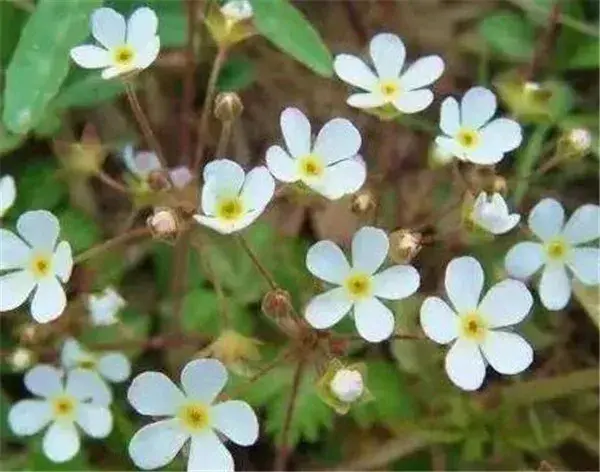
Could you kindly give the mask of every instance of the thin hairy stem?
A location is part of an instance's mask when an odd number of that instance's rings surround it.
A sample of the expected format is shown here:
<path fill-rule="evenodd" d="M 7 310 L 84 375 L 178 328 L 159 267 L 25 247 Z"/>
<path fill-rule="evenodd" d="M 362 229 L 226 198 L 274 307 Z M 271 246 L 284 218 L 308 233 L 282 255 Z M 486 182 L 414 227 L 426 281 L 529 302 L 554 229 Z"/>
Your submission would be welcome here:
<path fill-rule="evenodd" d="M 192 231 L 188 230 L 183 232 L 175 244 L 171 275 L 172 275 L 172 280 L 170 292 L 173 300 L 173 317 L 179 330 L 182 326 L 181 322 L 183 307 L 183 301 L 188 282 L 187 278 L 190 240 Z"/>
<path fill-rule="evenodd" d="M 290 351 L 284 350 L 270 362 L 264 366 L 247 380 L 244 384 L 232 390 L 229 394 L 230 397 L 240 397 L 244 393 L 252 386 L 252 384 L 261 378 L 269 372 L 291 356 L 292 352 Z"/>
<path fill-rule="evenodd" d="M 226 156 L 227 151 L 231 137 L 232 132 L 233 128 L 233 121 L 227 120 L 228 121 L 223 121 L 222 128 L 217 148 L 215 154 L 215 158 L 222 158 Z"/>
<path fill-rule="evenodd" d="M 89 249 L 81 253 L 75 257 L 74 261 L 76 264 L 84 262 L 120 245 L 142 237 L 149 236 L 151 233 L 150 229 L 146 227 L 140 227 L 129 231 L 104 242 Z"/>
<path fill-rule="evenodd" d="M 278 288 L 278 287 L 273 277 L 260 261 L 258 257 L 250 247 L 244 237 L 238 233 L 237 238 L 240 244 L 245 251 L 248 255 L 258 270 L 273 291 Z"/>
<path fill-rule="evenodd" d="M 192 125 L 194 121 L 194 114 L 193 110 L 196 91 L 195 77 L 196 67 L 196 56 L 194 43 L 196 34 L 196 17 L 198 2 L 197 0 L 185 0 L 186 13 L 187 17 L 187 33 L 185 55 L 186 59 L 186 63 L 183 81 L 183 88 L 182 107 L 181 111 L 180 158 L 182 163 L 189 162 L 192 150 Z"/>
<path fill-rule="evenodd" d="M 99 178 L 98 179 L 108 186 L 120 193 L 128 194 L 129 193 L 126 187 L 101 170 L 95 175 Z"/>

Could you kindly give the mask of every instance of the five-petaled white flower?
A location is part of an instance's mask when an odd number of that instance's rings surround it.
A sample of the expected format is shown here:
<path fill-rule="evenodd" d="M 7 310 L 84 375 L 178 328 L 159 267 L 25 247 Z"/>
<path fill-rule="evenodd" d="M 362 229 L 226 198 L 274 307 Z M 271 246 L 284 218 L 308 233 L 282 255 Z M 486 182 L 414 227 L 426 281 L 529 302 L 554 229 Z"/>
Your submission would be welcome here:
<path fill-rule="evenodd" d="M 108 79 L 137 70 L 145 69 L 155 60 L 158 55 L 160 47 L 160 40 L 157 34 L 158 18 L 153 10 L 146 7 L 136 9 L 127 22 L 121 14 L 110 8 L 99 8 L 93 12 L 90 22 L 93 37 L 98 41 L 102 47 L 94 45 L 82 45 L 71 49 L 71 57 L 80 66 L 87 69 L 103 69 L 102 78 Z"/>
<path fill-rule="evenodd" d="M 477 260 L 471 257 L 461 257 L 452 260 L 447 266 L 445 278 L 445 288 L 452 307 L 439 297 L 427 297 L 420 310 L 420 321 L 425 334 L 434 341 L 441 344 L 453 343 L 446 356 L 445 369 L 451 381 L 464 390 L 476 390 L 482 385 L 486 371 L 486 361 L 500 374 L 514 374 L 524 371 L 533 361 L 533 350 L 524 338 L 506 328 L 518 323 L 526 317 L 533 304 L 533 298 L 524 284 L 518 280 L 506 279 L 493 286 L 479 302 L 484 284 L 484 274 L 481 266 Z"/>
<path fill-rule="evenodd" d="M 36 210 L 23 213 L 17 221 L 16 227 L 20 237 L 5 229 L 0 229 L 0 269 L 3 273 L 0 277 L 0 311 L 12 310 L 25 302 L 29 295 L 33 292 L 30 306 L 32 318 L 41 323 L 52 321 L 62 314 L 66 305 L 66 296 L 60 281 L 66 283 L 70 276 L 73 264 L 71 246 L 65 240 L 57 244 L 60 229 L 58 219 L 50 212 L 43 210 Z"/>
<path fill-rule="evenodd" d="M 246 175 L 242 167 L 232 160 L 220 159 L 209 163 L 205 167 L 203 173 L 204 184 L 201 197 L 201 210 L 203 214 L 194 214 L 194 219 L 199 223 L 213 229 L 222 234 L 229 234 L 240 230 L 248 226 L 260 216 L 273 196 L 275 187 L 275 181 L 265 166 L 256 167 Z"/>
<path fill-rule="evenodd" d="M 89 382 L 94 385 L 94 401 L 98 403 L 109 405 L 112 401 L 112 392 L 105 382 L 107 381 L 116 383 L 125 381 L 131 375 L 131 366 L 129 361 L 126 356 L 119 352 L 109 352 L 101 354 L 97 354 L 87 351 L 78 341 L 73 338 L 69 338 L 64 341 L 61 353 L 61 364 L 68 371 L 72 371 L 76 370 L 89 374 Z"/>
<path fill-rule="evenodd" d="M 318 242 L 309 249 L 306 260 L 307 267 L 312 274 L 325 281 L 340 286 L 313 298 L 306 307 L 305 316 L 310 325 L 318 329 L 328 328 L 336 324 L 353 308 L 355 324 L 360 335 L 369 342 L 380 342 L 393 334 L 395 320 L 392 311 L 383 304 L 379 299 L 397 300 L 405 298 L 415 293 L 419 286 L 420 278 L 416 269 L 409 265 L 395 265 L 377 273 L 387 257 L 389 246 L 388 237 L 383 230 L 372 227 L 364 227 L 355 233 L 352 242 L 352 265 L 349 264 L 343 252 L 334 242 L 326 240 Z"/>
<path fill-rule="evenodd" d="M 251 4 L 249 0 L 230 0 L 223 5 L 220 10 L 223 15 L 227 18 L 233 21 L 240 21 L 248 19 L 253 16 L 253 9 Z"/>
<path fill-rule="evenodd" d="M 0 218 L 2 218 L 6 213 L 13 205 L 16 198 L 16 189 L 15 182 L 13 177 L 9 175 L 6 175 L 0 178 Z"/>
<path fill-rule="evenodd" d="M 281 114 L 280 123 L 287 150 L 277 145 L 269 147 L 266 154 L 266 163 L 271 173 L 278 179 L 284 182 L 295 182 L 300 181 L 316 192 L 330 199 L 338 199 L 347 194 L 356 192 L 363 184 L 366 178 L 366 167 L 362 158 L 357 154 L 361 145 L 361 136 L 352 123 L 346 119 L 336 118 L 326 123 L 319 132 L 312 146 L 311 125 L 307 118 L 298 108 L 287 108 Z"/>
<path fill-rule="evenodd" d="M 125 306 L 126 302 L 113 287 L 106 287 L 103 292 L 96 294 L 91 294 L 86 297 L 86 305 L 91 317 L 92 324 L 96 326 L 106 326 L 118 322 L 117 314 Z"/>
<path fill-rule="evenodd" d="M 188 471 L 209 470 L 234 471 L 234 462 L 230 453 L 222 443 L 219 434 L 240 445 L 247 446 L 254 444 L 258 437 L 259 426 L 255 413 L 247 403 L 236 400 L 213 404 L 227 382 L 227 372 L 223 364 L 213 359 L 202 359 L 189 362 L 181 371 L 181 384 L 183 392 L 164 374 L 157 372 L 144 372 L 134 379 L 128 391 L 128 398 L 133 407 L 141 414 L 167 418 L 141 428 L 132 438 L 129 447 L 129 454 L 136 465 L 143 469 L 151 469 L 162 468 L 172 460 L 190 439 Z"/>
<path fill-rule="evenodd" d="M 466 92 L 460 104 L 455 98 L 449 97 L 444 100 L 441 107 L 440 127 L 445 136 L 436 137 L 436 143 L 459 159 L 483 165 L 490 165 L 495 164 L 503 158 L 504 154 L 515 149 L 522 143 L 522 131 L 520 126 L 516 121 L 505 118 L 492 119 L 496 111 L 497 105 L 496 98 L 493 92 L 483 87 L 473 87 Z"/>
<path fill-rule="evenodd" d="M 337 399 L 345 403 L 349 403 L 353 402 L 362 396 L 364 392 L 364 381 L 361 373 L 357 370 L 343 368 L 336 372 L 330 384 L 331 392 L 335 395 Z"/>
<path fill-rule="evenodd" d="M 358 57 L 346 54 L 339 55 L 335 58 L 334 67 L 336 74 L 344 81 L 366 91 L 352 95 L 346 100 L 349 105 L 360 108 L 377 108 L 387 105 L 391 105 L 400 112 L 408 114 L 421 111 L 428 107 L 433 101 L 433 93 L 425 87 L 429 86 L 442 75 L 444 68 L 444 62 L 439 56 L 433 55 L 421 58 L 414 62 L 402 73 L 405 64 L 406 52 L 404 44 L 398 36 L 387 33 L 381 33 L 372 38 L 369 47 L 371 58 L 375 67 L 376 73 Z"/>
<path fill-rule="evenodd" d="M 495 193 L 489 198 L 485 192 L 481 192 L 474 203 L 471 216 L 474 223 L 485 230 L 495 235 L 506 233 L 515 227 L 520 220 L 520 215 L 516 213 L 509 214 L 509 209 L 504 199 L 499 193 Z"/>
<path fill-rule="evenodd" d="M 113 421 L 111 413 L 105 406 L 94 403 L 86 377 L 77 372 L 68 373 L 65 384 L 62 371 L 48 365 L 39 365 L 27 372 L 24 378 L 25 385 L 30 392 L 42 398 L 20 400 L 9 411 L 8 419 L 9 424 L 14 433 L 20 436 L 29 436 L 35 434 L 50 424 L 43 438 L 43 452 L 51 461 L 59 463 L 68 461 L 76 455 L 80 447 L 79 428 L 88 436 L 95 438 L 106 438 L 112 429 Z"/>
<path fill-rule="evenodd" d="M 600 235 L 600 206 L 591 204 L 583 205 L 576 210 L 565 224 L 565 213 L 561 204 L 553 199 L 547 198 L 540 201 L 529 214 L 528 225 L 532 232 L 541 242 L 522 242 L 515 245 L 507 254 L 505 260 L 505 268 L 511 276 L 521 279 L 527 279 L 544 266 L 538 286 L 540 297 L 544 306 L 552 311 L 564 308 L 570 299 L 571 291 L 570 273 L 585 285 L 596 285 L 600 283 L 600 248 L 581 245 L 598 239 Z"/>

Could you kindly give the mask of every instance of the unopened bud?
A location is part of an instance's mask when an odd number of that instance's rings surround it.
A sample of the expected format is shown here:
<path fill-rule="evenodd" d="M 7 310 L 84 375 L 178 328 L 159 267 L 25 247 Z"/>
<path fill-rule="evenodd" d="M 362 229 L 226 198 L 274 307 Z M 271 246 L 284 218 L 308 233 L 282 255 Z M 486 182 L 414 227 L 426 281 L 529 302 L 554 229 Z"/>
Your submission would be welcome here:
<path fill-rule="evenodd" d="M 353 402 L 363 395 L 364 387 L 364 383 L 361 373 L 356 370 L 342 369 L 337 371 L 330 384 L 331 392 L 341 401 L 347 403 Z"/>
<path fill-rule="evenodd" d="M 162 170 L 155 170 L 149 173 L 147 180 L 149 187 L 154 191 L 168 190 L 171 186 L 168 175 L 165 171 L 161 169 Z"/>
<path fill-rule="evenodd" d="M 508 187 L 507 182 L 505 178 L 501 176 L 495 176 L 492 183 L 492 188 L 490 193 L 498 193 L 504 196 L 507 195 L 508 189 Z"/>
<path fill-rule="evenodd" d="M 234 92 L 222 92 L 216 96 L 214 104 L 214 113 L 216 118 L 223 122 L 234 122 L 242 113 L 244 108 L 240 96 Z"/>
<path fill-rule="evenodd" d="M 413 260 L 422 248 L 422 236 L 420 233 L 411 231 L 410 230 L 400 229 L 390 234 L 390 256 L 393 261 L 398 264 L 406 264 Z"/>
<path fill-rule="evenodd" d="M 232 330 L 224 330 L 217 339 L 199 353 L 202 357 L 210 357 L 218 359 L 222 362 L 229 368 L 240 375 L 251 374 L 247 363 L 258 361 L 261 357 L 259 347 L 262 343 L 252 338 L 244 336 Z"/>
<path fill-rule="evenodd" d="M 169 208 L 156 208 L 153 215 L 147 218 L 147 224 L 151 231 L 154 237 L 164 239 L 171 239 L 178 235 L 180 227 L 179 219 L 174 211 Z"/>
<path fill-rule="evenodd" d="M 19 337 L 21 342 L 28 344 L 35 344 L 39 341 L 42 336 L 40 328 L 36 324 L 30 323 L 31 324 L 26 324 L 20 327 L 19 332 Z"/>
<path fill-rule="evenodd" d="M 353 196 L 351 204 L 351 211 L 358 215 L 362 215 L 366 214 L 375 209 L 377 202 L 376 198 L 372 191 L 365 189 L 358 192 Z"/>
<path fill-rule="evenodd" d="M 292 309 L 291 298 L 288 292 L 282 289 L 275 289 L 266 293 L 263 298 L 261 307 L 264 314 L 269 317 L 277 319 L 286 317 L 291 313 Z"/>
<path fill-rule="evenodd" d="M 571 130 L 568 135 L 568 139 L 573 147 L 580 152 L 585 152 L 590 148 L 592 141 L 591 133 L 587 129 L 581 128 L 577 128 Z"/>
<path fill-rule="evenodd" d="M 21 372 L 27 369 L 32 365 L 34 356 L 31 350 L 25 348 L 19 347 L 13 351 L 10 357 L 10 363 L 14 371 Z"/>

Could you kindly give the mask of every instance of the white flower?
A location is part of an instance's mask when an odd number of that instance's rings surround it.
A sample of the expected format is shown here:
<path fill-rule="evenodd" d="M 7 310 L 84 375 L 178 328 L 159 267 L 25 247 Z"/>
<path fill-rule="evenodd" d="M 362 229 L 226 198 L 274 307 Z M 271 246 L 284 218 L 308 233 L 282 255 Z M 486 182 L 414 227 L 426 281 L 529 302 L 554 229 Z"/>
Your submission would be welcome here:
<path fill-rule="evenodd" d="M 502 196 L 498 193 L 494 193 L 490 200 L 485 192 L 481 192 L 474 203 L 472 214 L 472 219 L 478 226 L 495 235 L 506 233 L 515 227 L 520 220 L 520 215 L 515 213 L 509 214 L 508 206 Z"/>
<path fill-rule="evenodd" d="M 62 314 L 66 306 L 66 296 L 60 281 L 66 283 L 70 276 L 73 264 L 71 246 L 65 240 L 57 243 L 60 230 L 58 219 L 50 212 L 43 210 L 27 211 L 19 217 L 16 227 L 20 237 L 5 229 L 0 229 L 0 269 L 3 273 L 0 277 L 0 311 L 8 311 L 16 308 L 25 302 L 29 295 L 33 292 L 30 306 L 32 317 L 41 324 L 52 321 Z"/>
<path fill-rule="evenodd" d="M 248 19 L 253 16 L 253 9 L 250 1 L 246 0 L 230 0 L 222 6 L 220 10 L 222 14 L 232 21 L 240 21 Z"/>
<path fill-rule="evenodd" d="M 202 190 L 201 203 L 201 210 L 203 214 L 194 214 L 194 219 L 199 223 L 213 229 L 222 234 L 229 234 L 240 230 L 248 226 L 260 216 L 273 196 L 275 183 L 271 175 L 264 166 L 256 167 L 246 175 L 241 167 L 235 162 L 225 159 L 221 159 L 210 162 L 206 165 L 203 172 L 204 185 Z"/>
<path fill-rule="evenodd" d="M 154 172 L 162 171 L 162 167 L 160 161 L 155 153 L 150 151 L 141 151 L 135 152 L 132 145 L 127 145 L 123 151 L 123 160 L 128 170 L 140 180 L 145 181 Z"/>
<path fill-rule="evenodd" d="M 346 100 L 349 105 L 360 108 L 375 108 L 390 104 L 400 112 L 408 114 L 421 111 L 428 107 L 433 101 L 433 94 L 431 90 L 424 88 L 430 85 L 440 77 L 444 69 L 444 62 L 439 56 L 434 55 L 421 58 L 414 62 L 402 73 L 406 56 L 405 47 L 401 39 L 396 35 L 385 33 L 381 33 L 372 38 L 369 49 L 371 58 L 375 67 L 376 73 L 358 57 L 346 54 L 339 55 L 335 58 L 334 67 L 336 74 L 344 81 L 366 91 L 352 95 Z"/>
<path fill-rule="evenodd" d="M 177 166 L 177 167 L 169 169 L 169 174 L 171 181 L 175 187 L 180 189 L 185 187 L 192 181 L 194 177 L 192 173 L 188 167 L 184 166 Z"/>
<path fill-rule="evenodd" d="M 130 72 L 147 68 L 157 58 L 160 47 L 160 40 L 157 34 L 158 18 L 152 9 L 145 7 L 136 9 L 127 22 L 123 16 L 111 8 L 99 8 L 93 12 L 90 22 L 93 36 L 102 47 L 94 45 L 81 45 L 70 50 L 71 58 L 80 66 L 87 69 L 97 69 L 102 68 L 102 78 L 108 79 Z"/>
<path fill-rule="evenodd" d="M 532 296 L 523 283 L 515 280 L 507 279 L 493 286 L 480 302 L 484 281 L 484 273 L 478 261 L 471 257 L 460 257 L 452 260 L 447 266 L 445 278 L 446 293 L 451 303 L 452 307 L 439 297 L 428 297 L 421 306 L 420 321 L 425 334 L 434 341 L 441 344 L 453 343 L 446 356 L 445 369 L 451 381 L 464 390 L 476 390 L 482 385 L 486 371 L 486 361 L 500 374 L 514 374 L 524 371 L 533 361 L 533 350 L 524 338 L 506 328 L 518 323 L 526 317 L 533 304 Z"/>
<path fill-rule="evenodd" d="M 109 405 L 112 401 L 112 393 L 105 381 L 117 383 L 125 381 L 131 375 L 131 366 L 129 361 L 126 356 L 119 352 L 109 352 L 101 354 L 95 354 L 84 349 L 78 341 L 73 338 L 67 338 L 63 344 L 61 355 L 61 364 L 68 371 L 82 371 L 88 374 L 89 381 L 93 386 L 95 394 L 93 399 L 98 403 Z"/>
<path fill-rule="evenodd" d="M 0 178 L 0 218 L 2 218 L 6 213 L 13 205 L 16 198 L 16 189 L 15 182 L 13 177 L 9 175 L 6 175 Z"/>
<path fill-rule="evenodd" d="M 347 403 L 353 402 L 363 394 L 364 390 L 364 384 L 362 374 L 356 370 L 346 369 L 340 369 L 334 376 L 330 384 L 330 388 L 333 394 L 341 401 Z"/>
<path fill-rule="evenodd" d="M 172 460 L 190 439 L 189 457 L 187 471 L 205 470 L 234 471 L 234 462 L 230 453 L 222 443 L 219 435 L 223 435 L 238 445 L 247 446 L 254 444 L 258 437 L 259 426 L 255 413 L 247 403 L 235 400 L 213 404 L 227 382 L 227 371 L 221 363 L 213 359 L 202 359 L 189 362 L 181 372 L 181 384 L 183 391 L 179 388 L 164 374 L 157 372 L 145 372 L 134 379 L 128 391 L 128 400 L 140 414 L 166 418 L 141 428 L 133 437 L 129 445 L 129 453 L 134 463 L 142 469 L 151 469 L 162 468 Z"/>
<path fill-rule="evenodd" d="M 547 198 L 540 201 L 529 214 L 528 225 L 532 232 L 541 242 L 522 242 L 515 245 L 507 254 L 505 260 L 505 268 L 511 276 L 521 279 L 527 279 L 544 266 L 538 288 L 541 300 L 545 307 L 551 310 L 558 310 L 567 306 L 571 293 L 571 274 L 585 285 L 596 285 L 600 283 L 600 251 L 597 247 L 581 246 L 600 238 L 600 206 L 591 204 L 583 205 L 576 210 L 565 224 L 565 213 L 561 204 L 553 199 Z"/>
<path fill-rule="evenodd" d="M 266 161 L 270 172 L 278 179 L 284 182 L 302 182 L 316 192 L 332 200 L 357 191 L 363 184 L 366 178 L 366 166 L 361 156 L 357 154 L 361 145 L 361 137 L 358 131 L 350 121 L 342 118 L 335 118 L 324 125 L 319 132 L 313 146 L 310 122 L 300 110 L 295 108 L 287 108 L 281 114 L 280 123 L 287 150 L 279 146 L 272 146 L 267 150 Z"/>
<path fill-rule="evenodd" d="M 577 128 L 571 130 L 568 135 L 568 139 L 577 152 L 583 152 L 587 151 L 590 147 L 592 143 L 592 138 L 591 134 L 587 129 L 581 128 Z"/>
<path fill-rule="evenodd" d="M 43 398 L 28 399 L 17 402 L 9 411 L 8 422 L 14 433 L 20 436 L 30 436 L 49 426 L 44 436 L 42 445 L 44 454 L 53 462 L 66 462 L 76 455 L 80 447 L 79 428 L 88 436 L 95 438 L 105 438 L 112 429 L 113 421 L 111 413 L 105 406 L 93 403 L 86 377 L 76 372 L 69 373 L 64 385 L 62 371 L 48 365 L 39 365 L 30 370 L 24 377 L 24 384 L 31 393 Z"/>
<path fill-rule="evenodd" d="M 10 363 L 14 371 L 20 372 L 24 371 L 30 367 L 33 361 L 34 357 L 32 351 L 26 348 L 20 347 L 14 350 L 10 357 Z"/>
<path fill-rule="evenodd" d="M 522 131 L 520 126 L 516 121 L 505 118 L 492 119 L 496 111 L 497 104 L 495 95 L 489 90 L 483 87 L 473 87 L 466 92 L 461 101 L 460 106 L 455 98 L 449 97 L 444 100 L 441 107 L 440 128 L 446 135 L 436 137 L 436 143 L 461 160 L 469 161 L 477 164 L 488 165 L 496 164 L 503 158 L 504 154 L 515 149 L 522 143 Z"/>
<path fill-rule="evenodd" d="M 310 301 L 306 309 L 305 316 L 310 325 L 318 329 L 328 328 L 339 322 L 344 315 L 354 309 L 354 320 L 359 334 L 369 342 L 379 342 L 389 337 L 394 331 L 394 314 L 379 299 L 397 300 L 405 298 L 416 292 L 421 279 L 415 268 L 409 265 L 395 265 L 375 274 L 387 258 L 389 247 L 389 241 L 385 231 L 372 227 L 364 227 L 355 233 L 352 242 L 352 265 L 350 265 L 341 249 L 334 243 L 328 240 L 318 242 L 309 249 L 306 260 L 307 268 L 315 276 L 338 287 L 317 296 Z"/>
<path fill-rule="evenodd" d="M 111 287 L 107 287 L 99 294 L 90 294 L 86 299 L 86 305 L 91 317 L 92 324 L 96 326 L 106 326 L 118 322 L 117 314 L 126 304 L 125 300 Z"/>

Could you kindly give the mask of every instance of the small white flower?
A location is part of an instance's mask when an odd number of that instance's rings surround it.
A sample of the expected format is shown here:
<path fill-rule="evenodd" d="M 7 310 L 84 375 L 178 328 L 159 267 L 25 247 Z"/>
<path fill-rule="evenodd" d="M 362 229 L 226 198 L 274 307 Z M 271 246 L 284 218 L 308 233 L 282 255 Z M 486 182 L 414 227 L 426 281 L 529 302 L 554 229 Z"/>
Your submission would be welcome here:
<path fill-rule="evenodd" d="M 474 203 L 472 214 L 472 218 L 475 224 L 487 231 L 495 235 L 506 233 L 515 227 L 520 220 L 520 215 L 515 213 L 511 214 L 505 201 L 499 193 L 494 193 L 490 200 L 485 192 L 481 192 Z"/>
<path fill-rule="evenodd" d="M 392 335 L 394 328 L 394 314 L 379 299 L 397 300 L 405 298 L 415 293 L 419 286 L 420 278 L 415 268 L 410 265 L 395 265 L 376 274 L 388 255 L 389 241 L 385 231 L 372 227 L 364 227 L 355 233 L 352 242 L 352 265 L 350 265 L 341 249 L 331 241 L 319 241 L 308 250 L 306 261 L 308 270 L 317 277 L 338 287 L 317 296 L 310 301 L 305 312 L 305 316 L 310 325 L 318 329 L 328 328 L 336 324 L 353 308 L 355 324 L 360 335 L 369 342 L 379 342 Z"/>
<path fill-rule="evenodd" d="M 86 305 L 91 317 L 92 324 L 96 326 L 106 326 L 118 322 L 117 316 L 119 312 L 126 304 L 125 300 L 111 287 L 107 287 L 99 294 L 91 294 L 86 297 Z"/>
<path fill-rule="evenodd" d="M 51 461 L 59 463 L 72 459 L 80 449 L 79 428 L 88 436 L 95 438 L 106 438 L 112 429 L 113 421 L 111 413 L 105 406 L 96 404 L 91 399 L 86 377 L 74 372 L 68 374 L 65 385 L 61 371 L 49 365 L 39 365 L 30 370 L 24 377 L 24 384 L 30 392 L 42 398 L 28 399 L 17 402 L 9 411 L 8 422 L 14 433 L 20 436 L 30 436 L 49 426 L 43 438 L 43 452 Z"/>
<path fill-rule="evenodd" d="M 583 205 L 576 210 L 565 224 L 565 213 L 561 204 L 553 199 L 547 198 L 540 201 L 529 214 L 528 225 L 532 232 L 541 242 L 522 242 L 515 245 L 507 254 L 505 260 L 505 268 L 511 276 L 521 279 L 527 279 L 544 266 L 538 287 L 541 300 L 545 307 L 551 310 L 559 310 L 567 306 L 571 293 L 571 274 L 585 285 L 598 285 L 600 281 L 600 248 L 582 245 L 598 239 L 600 235 L 600 206 L 591 204 Z"/>
<path fill-rule="evenodd" d="M 0 290 L 0 311 L 8 311 L 16 308 L 25 302 L 33 291 L 30 307 L 32 318 L 41 323 L 52 321 L 62 314 L 66 306 L 66 296 L 60 281 L 65 283 L 69 280 L 73 264 L 71 246 L 65 240 L 57 243 L 60 230 L 58 219 L 50 212 L 43 210 L 37 210 L 23 213 L 17 221 L 16 227 L 20 237 L 5 229 L 0 229 Z"/>
<path fill-rule="evenodd" d="M 436 143 L 461 160 L 469 161 L 476 164 L 489 165 L 495 164 L 503 158 L 504 154 L 515 149 L 522 143 L 522 131 L 520 126 L 516 121 L 505 118 L 492 119 L 496 111 L 497 105 L 495 94 L 484 87 L 473 87 L 466 92 L 462 99 L 460 106 L 455 98 L 449 97 L 444 100 L 441 107 L 440 126 L 445 135 L 436 137 Z"/>
<path fill-rule="evenodd" d="M 185 187 L 192 181 L 194 177 L 192 173 L 188 167 L 184 166 L 177 166 L 177 167 L 169 169 L 169 174 L 171 181 L 175 187 L 180 189 Z"/>
<path fill-rule="evenodd" d="M 222 6 L 220 10 L 222 14 L 232 21 L 240 21 L 248 19 L 253 16 L 253 9 L 250 1 L 246 0 L 230 0 Z"/>
<path fill-rule="evenodd" d="M 19 372 L 24 371 L 30 367 L 33 361 L 34 357 L 32 351 L 26 348 L 20 347 L 13 351 L 10 357 L 10 363 L 14 371 Z"/>
<path fill-rule="evenodd" d="M 71 58 L 80 66 L 87 69 L 103 69 L 102 78 L 108 79 L 137 70 L 142 70 L 148 67 L 157 58 L 160 47 L 160 40 L 157 34 L 158 18 L 152 9 L 145 7 L 136 9 L 127 22 L 123 16 L 111 8 L 99 8 L 93 12 L 90 22 L 93 36 L 102 47 L 94 45 L 81 45 L 70 50 Z"/>
<path fill-rule="evenodd" d="M 260 216 L 273 196 L 275 187 L 275 182 L 266 167 L 262 166 L 256 167 L 246 175 L 243 169 L 236 162 L 225 159 L 219 159 L 211 162 L 205 166 L 203 173 L 204 184 L 201 199 L 201 210 L 203 214 L 194 214 L 194 219 L 199 223 L 213 229 L 222 234 L 229 234 L 240 230 L 248 226 Z"/>
<path fill-rule="evenodd" d="M 577 128 L 571 130 L 568 135 L 568 138 L 571 144 L 576 150 L 580 152 L 584 152 L 588 150 L 591 146 L 592 142 L 592 138 L 591 134 L 587 129 L 581 128 Z"/>
<path fill-rule="evenodd" d="M 182 390 L 163 374 L 158 372 L 145 372 L 135 378 L 128 391 L 128 400 L 140 414 L 164 418 L 140 429 L 133 437 L 129 445 L 129 453 L 134 463 L 142 469 L 151 469 L 162 468 L 171 461 L 190 439 L 190 445 L 187 471 L 205 470 L 234 471 L 234 462 L 232 456 L 220 439 L 221 434 L 238 445 L 247 446 L 254 444 L 258 437 L 259 428 L 257 418 L 253 410 L 246 402 L 232 400 L 214 404 L 215 400 L 226 384 L 228 375 L 224 365 L 213 359 L 202 359 L 189 362 L 181 372 L 181 382 Z"/>
<path fill-rule="evenodd" d="M 270 172 L 278 179 L 284 182 L 302 182 L 316 192 L 332 200 L 357 191 L 363 184 L 366 178 L 366 166 L 361 156 L 357 154 L 361 145 L 361 137 L 358 131 L 350 121 L 342 118 L 335 118 L 324 125 L 319 132 L 313 146 L 310 122 L 300 110 L 295 108 L 287 108 L 281 114 L 280 123 L 287 150 L 279 146 L 272 146 L 267 150 L 266 161 Z"/>
<path fill-rule="evenodd" d="M 123 151 L 123 160 L 128 170 L 140 180 L 145 181 L 153 172 L 162 171 L 162 166 L 157 156 L 154 152 L 148 151 L 141 151 L 135 152 L 132 145 L 127 145 Z"/>
<path fill-rule="evenodd" d="M 15 182 L 13 177 L 9 175 L 6 175 L 0 178 L 0 218 L 2 218 L 6 213 L 13 205 L 16 198 L 16 189 Z"/>
<path fill-rule="evenodd" d="M 364 384 L 362 374 L 356 370 L 346 369 L 340 369 L 334 376 L 330 384 L 330 388 L 333 394 L 341 401 L 347 403 L 355 402 L 364 392 Z"/>
<path fill-rule="evenodd" d="M 433 101 L 433 94 L 431 90 L 424 88 L 430 85 L 442 75 L 444 68 L 444 62 L 439 56 L 433 55 L 421 58 L 414 62 L 403 72 L 406 55 L 405 47 L 401 39 L 396 35 L 387 33 L 381 33 L 372 38 L 369 46 L 371 59 L 375 67 L 376 73 L 358 57 L 346 54 L 339 55 L 335 58 L 334 67 L 336 74 L 344 81 L 365 91 L 351 95 L 347 100 L 348 105 L 360 108 L 376 108 L 390 104 L 400 112 L 408 114 L 421 111 L 428 107 Z"/>
<path fill-rule="evenodd" d="M 533 359 L 533 350 L 524 338 L 506 328 L 518 323 L 526 317 L 533 304 L 532 296 L 523 283 L 515 280 L 507 279 L 493 286 L 480 301 L 484 283 L 484 274 L 481 266 L 477 260 L 471 257 L 460 257 L 452 260 L 447 266 L 445 278 L 446 293 L 451 303 L 452 307 L 439 297 L 428 297 L 421 306 L 420 321 L 425 334 L 434 341 L 441 344 L 453 343 L 446 356 L 445 369 L 451 381 L 464 390 L 476 390 L 482 385 L 486 371 L 486 360 L 498 373 L 511 375 L 521 372 L 529 366 Z"/>
<path fill-rule="evenodd" d="M 61 353 L 61 364 L 68 371 L 82 371 L 87 374 L 95 392 L 94 399 L 97 403 L 109 405 L 112 401 L 112 392 L 105 382 L 112 382 L 117 383 L 125 381 L 131 375 L 131 366 L 129 361 L 126 356 L 119 352 L 109 352 L 101 354 L 95 354 L 84 349 L 78 341 L 73 338 L 69 338 L 64 341 Z"/>

